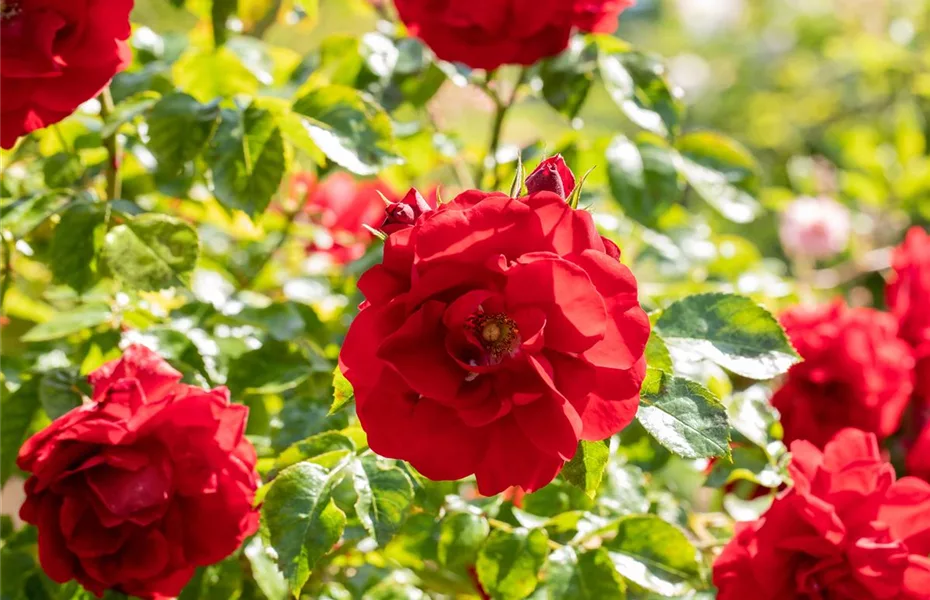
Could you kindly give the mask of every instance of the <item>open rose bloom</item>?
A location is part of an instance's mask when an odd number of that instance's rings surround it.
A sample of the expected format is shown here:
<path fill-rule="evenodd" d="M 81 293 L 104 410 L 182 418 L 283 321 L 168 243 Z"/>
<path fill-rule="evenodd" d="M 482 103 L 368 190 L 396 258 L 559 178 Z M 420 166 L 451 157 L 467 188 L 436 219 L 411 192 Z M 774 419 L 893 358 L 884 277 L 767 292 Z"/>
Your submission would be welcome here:
<path fill-rule="evenodd" d="M 210 565 L 230 555 L 258 526 L 258 513 L 252 506 L 258 481 L 255 471 L 256 457 L 252 444 L 243 437 L 248 411 L 244 405 L 231 405 L 226 388 L 207 390 L 179 383 L 182 375 L 144 346 L 131 346 L 119 360 L 105 364 L 88 377 L 94 389 L 92 401 L 65 414 L 24 443 L 16 464 L 32 475 L 26 483 L 27 498 L 21 510 L 22 519 L 37 526 L 41 566 L 52 580 L 62 583 L 74 579 L 100 597 L 108 588 L 143 598 L 174 598 L 191 578 L 196 567 Z"/>
<path fill-rule="evenodd" d="M 0 147 L 11 148 L 19 137 L 62 120 L 76 110 L 79 105 L 100 93 L 114 75 L 128 66 L 132 56 L 126 41 L 130 34 L 129 14 L 133 6 L 133 0 L 4 0 L 0 9 L 0 129 Z"/>
<path fill-rule="evenodd" d="M 341 368 L 355 390 L 358 415 L 373 450 L 384 456 L 407 460 L 429 479 L 452 480 L 475 474 L 481 494 L 494 495 L 515 484 L 530 492 L 548 484 L 575 452 L 579 440 L 602 440 L 621 430 L 635 417 L 645 370 L 644 349 L 649 333 L 649 320 L 638 304 L 636 279 L 617 259 L 614 245 L 605 245 L 588 212 L 572 209 L 560 194 L 545 189 L 521 198 L 470 190 L 391 234 L 385 244 L 383 262 L 365 273 L 358 284 L 366 299 L 345 340 L 340 357 Z"/>
<path fill-rule="evenodd" d="M 841 431 L 821 452 L 805 440 L 791 444 L 792 460 L 789 469 L 794 486 L 778 496 L 769 510 L 757 521 L 737 524 L 735 536 L 715 562 L 713 576 L 720 600 L 786 600 L 790 599 L 913 600 L 930 598 L 930 484 L 909 476 L 896 481 L 893 467 L 881 459 L 875 436 L 849 429 Z"/>

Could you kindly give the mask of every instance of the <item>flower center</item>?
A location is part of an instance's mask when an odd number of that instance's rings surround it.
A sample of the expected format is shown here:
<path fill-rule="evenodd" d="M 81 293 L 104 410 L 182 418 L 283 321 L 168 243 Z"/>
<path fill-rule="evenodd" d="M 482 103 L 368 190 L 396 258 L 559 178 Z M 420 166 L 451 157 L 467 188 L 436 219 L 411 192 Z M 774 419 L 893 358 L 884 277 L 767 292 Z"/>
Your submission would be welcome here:
<path fill-rule="evenodd" d="M 481 344 L 495 361 L 499 361 L 504 355 L 512 353 L 518 344 L 519 332 L 515 322 L 503 313 L 494 314 L 478 313 L 469 318 L 469 325 Z"/>
<path fill-rule="evenodd" d="M 7 21 L 17 16 L 22 12 L 18 1 L 0 0 L 0 20 Z"/>

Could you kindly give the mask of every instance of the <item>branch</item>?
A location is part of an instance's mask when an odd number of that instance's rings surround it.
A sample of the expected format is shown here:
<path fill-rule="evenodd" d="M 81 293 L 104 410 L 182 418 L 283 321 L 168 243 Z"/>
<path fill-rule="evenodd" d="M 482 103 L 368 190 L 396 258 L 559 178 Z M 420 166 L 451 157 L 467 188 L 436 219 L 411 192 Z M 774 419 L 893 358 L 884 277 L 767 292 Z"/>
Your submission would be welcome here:
<path fill-rule="evenodd" d="M 106 166 L 107 190 L 107 199 L 111 201 L 119 198 L 121 191 L 121 183 L 119 171 L 122 160 L 122 150 L 119 143 L 117 131 L 115 129 L 112 134 L 103 140 L 106 149 L 108 153 L 108 162 Z M 101 105 L 100 115 L 104 123 L 114 111 L 114 105 L 109 86 L 100 93 L 98 99 Z"/>

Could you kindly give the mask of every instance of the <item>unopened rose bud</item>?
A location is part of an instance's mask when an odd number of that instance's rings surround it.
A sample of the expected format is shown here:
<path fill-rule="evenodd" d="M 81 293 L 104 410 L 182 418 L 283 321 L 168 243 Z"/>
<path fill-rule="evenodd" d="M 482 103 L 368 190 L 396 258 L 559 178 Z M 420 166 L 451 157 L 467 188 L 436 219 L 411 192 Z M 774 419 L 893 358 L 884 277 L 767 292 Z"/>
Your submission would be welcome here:
<path fill-rule="evenodd" d="M 421 215 L 432 210 L 430 206 L 420 193 L 415 189 L 411 188 L 400 202 L 388 202 L 385 209 L 385 218 L 381 226 L 381 230 L 389 234 L 413 225 Z"/>
<path fill-rule="evenodd" d="M 794 257 L 814 259 L 827 259 L 841 252 L 846 248 L 850 234 L 850 217 L 848 208 L 828 197 L 799 197 L 788 206 L 781 216 L 779 230 L 779 235 L 783 248 L 787 254 Z"/>
<path fill-rule="evenodd" d="M 556 193 L 563 199 L 568 197 L 575 188 L 575 178 L 572 172 L 560 155 L 556 155 L 541 162 L 537 167 L 527 178 L 525 184 L 529 194 L 545 191 Z"/>

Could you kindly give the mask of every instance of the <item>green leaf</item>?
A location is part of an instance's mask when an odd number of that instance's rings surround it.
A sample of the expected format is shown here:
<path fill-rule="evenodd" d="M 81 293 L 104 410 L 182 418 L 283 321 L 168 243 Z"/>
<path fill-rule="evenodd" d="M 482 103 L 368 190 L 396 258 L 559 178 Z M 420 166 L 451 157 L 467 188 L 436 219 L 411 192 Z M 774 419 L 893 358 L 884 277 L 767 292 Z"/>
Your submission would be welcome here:
<path fill-rule="evenodd" d="M 543 598 L 554 600 L 568 599 L 575 600 L 621 600 L 626 598 L 626 584 L 616 569 L 608 553 L 602 547 L 579 554 L 571 546 L 564 546 L 550 555 L 544 578 L 545 584 Z M 534 598 L 541 596 L 537 594 Z"/>
<path fill-rule="evenodd" d="M 293 111 L 305 117 L 304 124 L 310 136 L 330 160 L 359 175 L 373 175 L 385 167 L 402 162 L 395 152 L 394 137 L 390 118 L 377 104 L 360 92 L 346 86 L 330 85 L 312 90 L 295 102 Z"/>
<path fill-rule="evenodd" d="M 566 480 L 583 490 L 587 496 L 593 499 L 595 496 L 608 463 L 609 457 L 609 444 L 607 440 L 590 442 L 581 440 L 574 456 L 563 468 L 561 474 Z"/>
<path fill-rule="evenodd" d="M 762 205 L 751 195 L 758 189 L 759 167 L 751 153 L 736 141 L 714 132 L 699 131 L 687 134 L 676 140 L 676 147 L 680 154 L 678 165 L 679 170 L 686 180 L 700 197 L 729 220 L 738 223 L 749 223 L 762 213 Z"/>
<path fill-rule="evenodd" d="M 11 232 L 16 239 L 21 239 L 30 233 L 52 215 L 56 213 L 69 203 L 71 198 L 57 193 L 51 192 L 17 200 L 8 205 L 4 205 L 0 215 L 0 227 Z"/>
<path fill-rule="evenodd" d="M 594 81 L 597 69 L 597 45 L 590 43 L 585 43 L 578 37 L 563 53 L 551 59 L 546 60 L 541 63 L 539 72 L 543 85 L 542 89 L 543 97 L 550 106 L 570 119 L 577 116 Z"/>
<path fill-rule="evenodd" d="M 266 209 L 281 183 L 289 162 L 288 153 L 284 144 L 281 132 L 273 113 L 268 110 L 251 106 L 243 112 L 224 111 L 222 121 L 215 137 L 215 147 L 209 154 L 208 158 L 213 175 L 216 196 L 225 207 L 245 211 L 250 216 L 261 214 Z"/>
<path fill-rule="evenodd" d="M 60 220 L 55 229 L 50 246 L 50 265 L 54 279 L 71 287 L 80 293 L 91 287 L 96 281 L 98 272 L 97 255 L 102 243 L 105 231 L 104 214 L 99 205 L 79 202 L 70 205 L 61 215 Z"/>
<path fill-rule="evenodd" d="M 68 367 L 49 370 L 42 374 L 39 385 L 38 394 L 41 405 L 50 419 L 54 420 L 82 404 L 82 395 L 78 387 L 83 381 L 77 368 Z"/>
<path fill-rule="evenodd" d="M 366 531 L 375 538 L 379 545 L 384 546 L 400 528 L 407 516 L 413 500 L 413 485 L 403 470 L 394 465 L 381 465 L 375 455 L 367 454 L 353 464 L 353 484 L 358 497 L 355 505 L 356 513 Z"/>
<path fill-rule="evenodd" d="M 657 59 L 638 52 L 631 51 L 621 42 L 608 36 L 597 36 L 596 41 L 601 50 L 598 59 L 598 67 L 603 82 L 611 98 L 621 111 L 637 126 L 662 136 L 675 132 L 679 126 L 681 104 L 676 92 L 666 79 L 666 69 Z"/>
<path fill-rule="evenodd" d="M 713 362 L 739 375 L 753 379 L 770 379 L 787 371 L 799 358 L 777 320 L 765 309 L 747 297 L 720 293 L 689 296 L 670 305 L 656 322 L 656 328 L 671 349 L 679 351 L 686 355 L 695 355 Z"/>
<path fill-rule="evenodd" d="M 640 407 L 637 413 L 637 419 L 652 436 L 664 446 L 676 454 L 686 458 L 700 458 L 716 456 L 729 456 L 729 428 L 726 409 L 713 394 L 697 382 L 650 369 L 642 386 Z"/>
<path fill-rule="evenodd" d="M 170 175 L 179 174 L 187 163 L 193 160 L 201 153 L 217 126 L 220 112 L 217 102 L 202 104 L 190 95 L 182 93 L 175 93 L 163 97 L 152 109 L 147 117 L 149 141 L 148 147 L 158 161 L 159 170 Z"/>
<path fill-rule="evenodd" d="M 113 228 L 107 233 L 104 241 L 103 254 L 111 271 L 117 279 L 130 288 L 145 291 L 155 291 L 180 285 L 188 286 L 190 276 L 197 262 L 200 250 L 199 240 L 196 230 L 185 221 L 165 215 L 153 214 L 144 214 L 133 218 L 125 217 L 126 222 Z"/>
<path fill-rule="evenodd" d="M 26 342 L 36 342 L 47 341 L 62 338 L 75 333 L 86 331 L 109 321 L 112 315 L 109 307 L 102 304 L 85 304 L 65 312 L 57 313 L 51 320 L 38 324 L 27 332 L 21 339 Z"/>
<path fill-rule="evenodd" d="M 445 516 L 440 525 L 440 531 L 437 549 L 437 556 L 440 564 L 451 569 L 463 569 L 474 565 L 480 548 L 490 534 L 490 527 L 486 519 L 479 515 L 468 512 L 452 512 Z"/>
<path fill-rule="evenodd" d="M 316 464 L 305 462 L 287 468 L 275 479 L 265 497 L 262 509 L 263 538 L 277 554 L 277 564 L 287 580 L 290 589 L 296 598 L 309 577 L 313 567 L 340 540 L 345 528 L 346 516 L 335 504 L 331 497 L 332 490 L 341 472 L 327 470 Z"/>
<path fill-rule="evenodd" d="M 336 431 L 324 431 L 293 444 L 280 453 L 274 463 L 274 470 L 282 470 L 296 463 L 309 460 L 327 468 L 332 468 L 347 456 L 355 451 L 356 447 L 350 438 Z"/>
<path fill-rule="evenodd" d="M 689 590 L 689 582 L 698 580 L 699 568 L 696 550 L 681 531 L 654 515 L 632 515 L 621 519 L 610 527 L 616 530 L 616 537 L 604 544 L 614 565 L 623 576 L 646 589 L 667 597 L 683 595 Z"/>
<path fill-rule="evenodd" d="M 678 176 L 676 165 L 677 156 L 674 150 L 662 139 L 652 135 L 644 134 L 632 140 L 622 135 L 615 136 L 606 150 L 607 171 L 612 195 L 628 217 L 649 227 L 655 227 L 658 218 L 681 197 L 683 191 Z"/>
<path fill-rule="evenodd" d="M 520 600 L 532 593 L 537 584 L 538 574 L 549 554 L 548 537 L 544 530 L 536 529 L 530 531 L 521 528 L 510 532 L 495 529 L 479 552 L 476 564 L 477 575 L 482 586 L 493 598 L 503 600 Z"/>
<path fill-rule="evenodd" d="M 328 414 L 331 415 L 335 413 L 347 404 L 354 401 L 354 391 L 352 385 L 345 377 L 338 366 L 337 366 L 333 373 L 334 377 L 333 380 L 334 394 L 333 401 Z"/>
<path fill-rule="evenodd" d="M 238 57 L 226 47 L 205 50 L 195 49 L 188 51 L 173 65 L 172 75 L 178 88 L 204 103 L 211 102 L 218 98 L 231 98 L 239 94 L 254 95 L 258 90 L 260 83 L 256 76 L 246 68 Z"/>
<path fill-rule="evenodd" d="M 647 343 L 645 352 L 647 367 L 671 373 L 673 370 L 673 363 L 668 349 L 664 341 L 654 329 L 651 333 Z"/>
<path fill-rule="evenodd" d="M 228 386 L 234 396 L 245 394 L 276 394 L 294 388 L 307 379 L 313 371 L 323 368 L 329 370 L 330 364 L 318 366 L 301 350 L 284 342 L 269 340 L 261 348 L 244 353 L 232 361 L 229 368 Z"/>
<path fill-rule="evenodd" d="M 78 154 L 61 152 L 46 158 L 42 165 L 43 175 L 45 183 L 48 188 L 63 188 L 71 186 L 81 178 L 84 174 L 84 166 Z"/>
<path fill-rule="evenodd" d="M 270 548 L 266 547 L 261 536 L 254 536 L 244 548 L 243 553 L 248 560 L 251 567 L 251 573 L 257 586 L 268 600 L 285 600 L 288 595 L 288 585 L 283 575 L 278 569 L 275 563 L 274 555 Z"/>
<path fill-rule="evenodd" d="M 0 402 L 0 485 L 5 485 L 13 470 L 19 450 L 25 440 L 31 424 L 40 407 L 38 392 L 38 382 L 35 378 L 23 383 L 21 387 L 12 393 L 4 393 Z"/>

